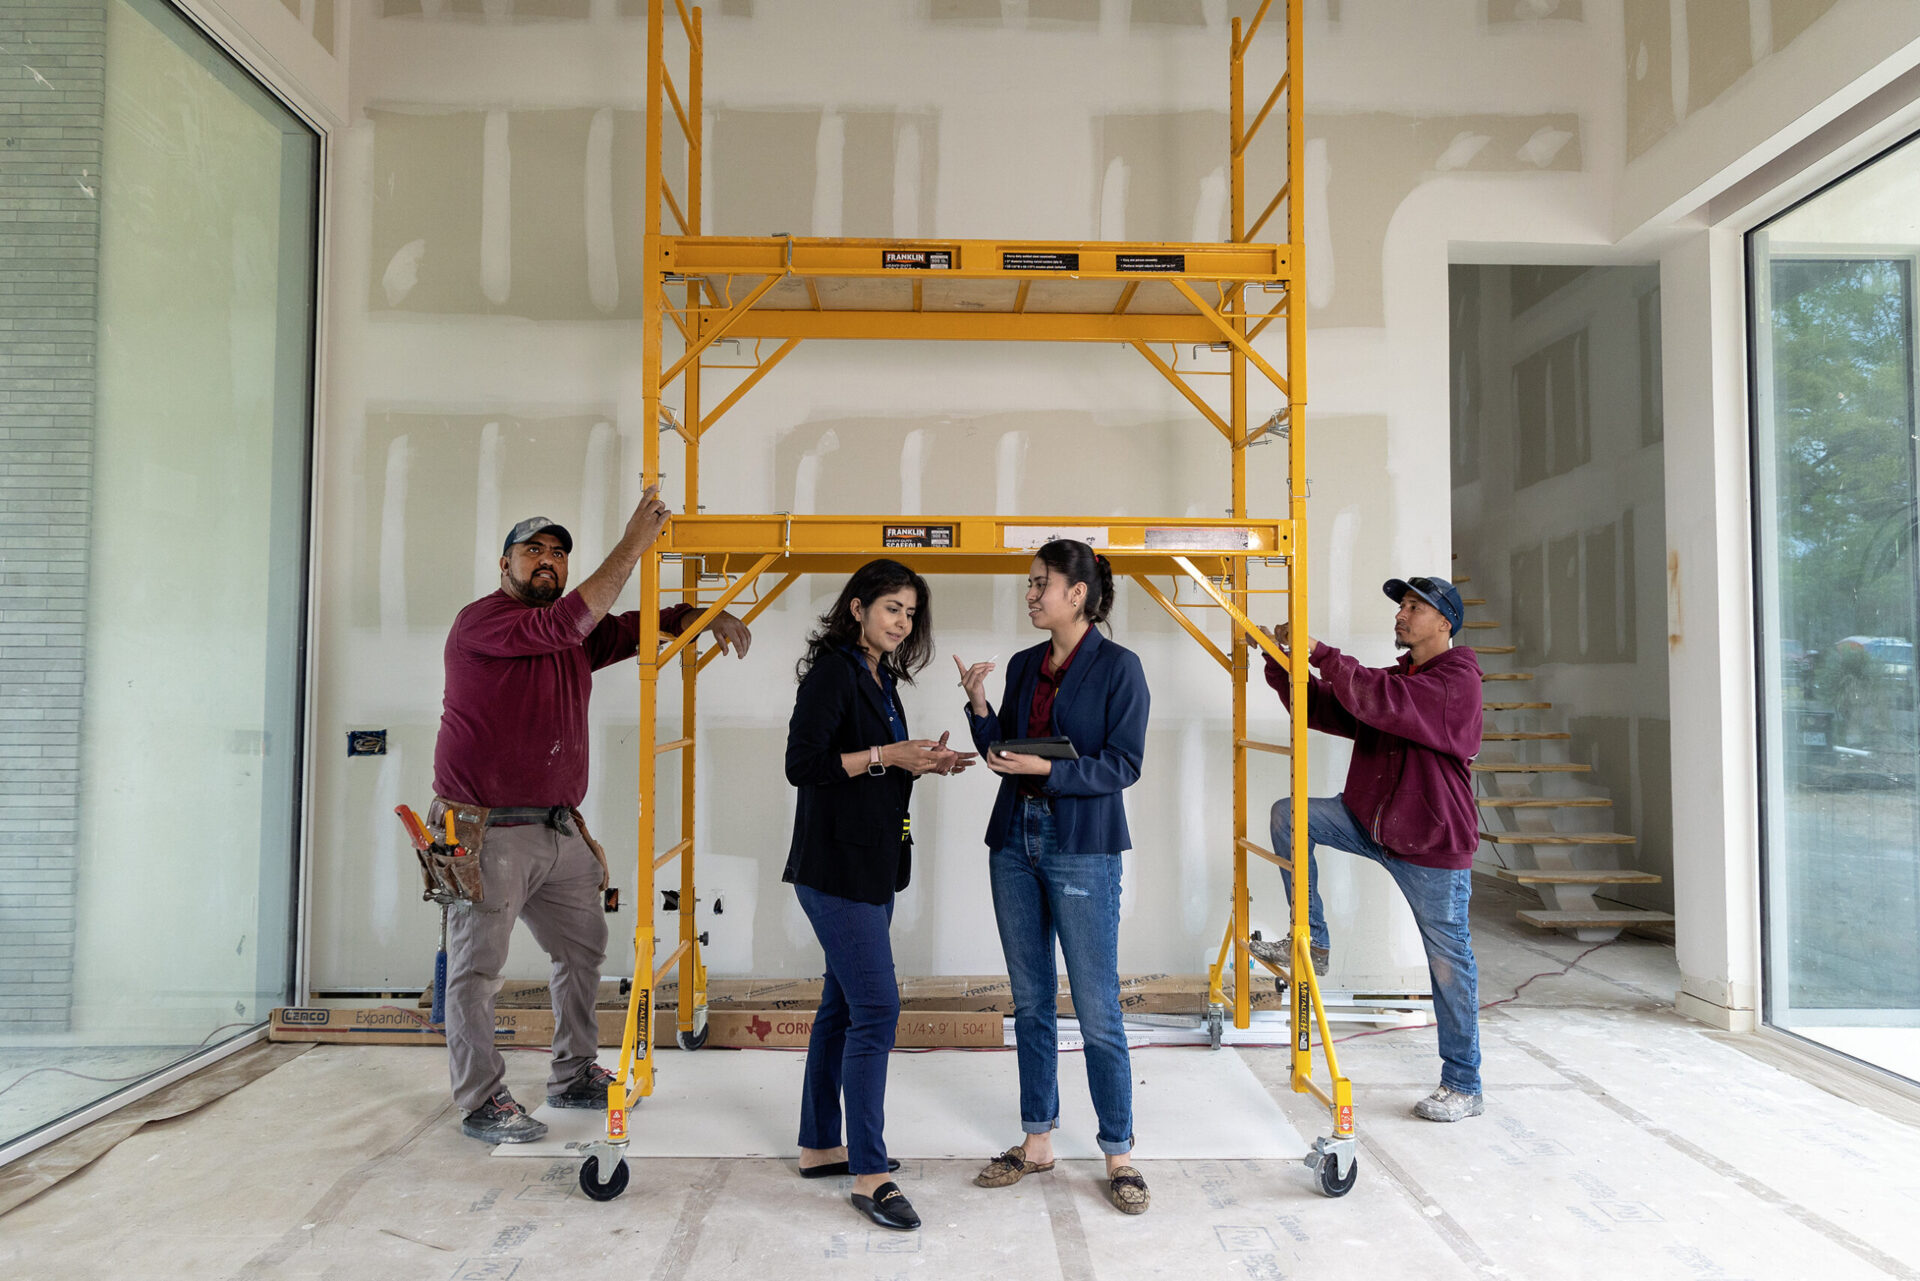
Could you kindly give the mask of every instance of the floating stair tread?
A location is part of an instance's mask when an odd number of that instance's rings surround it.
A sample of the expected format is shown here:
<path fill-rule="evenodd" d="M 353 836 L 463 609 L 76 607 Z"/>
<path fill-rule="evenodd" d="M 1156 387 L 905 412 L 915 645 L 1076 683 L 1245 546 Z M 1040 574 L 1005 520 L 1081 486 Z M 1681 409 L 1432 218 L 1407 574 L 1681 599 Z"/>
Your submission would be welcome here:
<path fill-rule="evenodd" d="M 1478 607 L 1485 606 L 1487 602 L 1485 598 L 1463 598 L 1463 606 L 1468 607 Z"/>
<path fill-rule="evenodd" d="M 1482 840 L 1497 844 L 1530 845 L 1629 845 L 1637 843 L 1637 839 L 1629 834 L 1607 833 L 1502 831 L 1497 833 L 1482 830 L 1479 834 Z"/>
<path fill-rule="evenodd" d="M 1621 927 L 1655 924 L 1671 924 L 1676 920 L 1671 913 L 1640 910 L 1602 911 L 1577 911 L 1521 910 L 1516 915 L 1522 922 L 1545 929 L 1594 928 Z"/>
<path fill-rule="evenodd" d="M 1612 800 L 1604 797 L 1519 797 L 1483 796 L 1475 798 L 1477 806 L 1487 808 L 1541 808 L 1582 807 L 1612 807 Z"/>
<path fill-rule="evenodd" d="M 1591 772 L 1591 766 L 1583 763 L 1539 763 L 1500 762 L 1496 763 L 1475 763 L 1470 766 L 1471 771 L 1487 773 L 1568 773 Z"/>
<path fill-rule="evenodd" d="M 1571 739 L 1571 734 L 1566 732 L 1543 732 L 1497 731 L 1483 734 L 1483 741 L 1538 741 L 1547 740 L 1558 741 Z"/>
<path fill-rule="evenodd" d="M 1481 654 L 1504 655 L 1517 653 L 1517 646 L 1509 645 L 1497 645 L 1493 646 L 1483 645 L 1472 646 L 1476 652 Z"/>
<path fill-rule="evenodd" d="M 1550 710 L 1554 705 L 1549 702 L 1489 702 L 1483 704 L 1483 711 L 1534 710 Z"/>
<path fill-rule="evenodd" d="M 1471 581 L 1470 575 L 1461 575 L 1451 580 L 1455 585 Z"/>
<path fill-rule="evenodd" d="M 1468 621 L 1463 625 L 1467 629 L 1476 629 L 1483 630 L 1500 628 L 1502 624 L 1496 621 Z"/>
<path fill-rule="evenodd" d="M 1534 673 L 1488 673 L 1482 672 L 1482 681 L 1511 681 L 1530 680 L 1534 679 Z"/>
<path fill-rule="evenodd" d="M 1648 872 L 1625 870 L 1548 871 L 1544 870 L 1495 868 L 1490 870 L 1496 878 L 1519 884 L 1577 885 L 1590 884 L 1656 884 L 1662 879 L 1659 875 Z"/>

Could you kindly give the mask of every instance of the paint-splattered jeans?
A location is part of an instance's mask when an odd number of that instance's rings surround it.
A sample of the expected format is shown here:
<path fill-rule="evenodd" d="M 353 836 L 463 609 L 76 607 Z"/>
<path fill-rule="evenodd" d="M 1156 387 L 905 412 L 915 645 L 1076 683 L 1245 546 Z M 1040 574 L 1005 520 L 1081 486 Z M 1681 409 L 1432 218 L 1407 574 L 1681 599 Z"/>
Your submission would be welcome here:
<path fill-rule="evenodd" d="M 1104 1154 L 1127 1154 L 1133 1147 L 1130 1058 L 1119 1000 L 1117 952 L 1122 867 L 1119 854 L 1069 854 L 1059 850 L 1054 815 L 1045 797 L 1017 800 L 1005 846 L 989 856 L 992 895 L 1015 1007 L 1022 1131 L 1029 1134 L 1045 1133 L 1059 1126 L 1056 937 L 1066 962 L 1075 1014 L 1083 1036 L 1090 1092 L 1099 1123 L 1096 1141 Z"/>
<path fill-rule="evenodd" d="M 1423 867 L 1396 856 L 1373 840 L 1339 796 L 1308 800 L 1308 849 L 1325 846 L 1353 853 L 1381 865 L 1392 876 L 1412 910 L 1428 959 L 1442 1069 L 1440 1083 L 1457 1092 L 1476 1094 L 1482 1091 L 1477 1015 L 1477 969 L 1470 936 L 1469 911 L 1471 888 L 1471 870 Z M 1309 864 L 1309 920 L 1311 945 L 1324 948 L 1330 944 L 1318 883 L 1318 859 Z M 1285 856 L 1292 844 L 1291 803 L 1283 799 L 1272 806 L 1270 824 L 1274 850 Z M 1291 876 L 1283 870 L 1288 895 L 1292 893 Z"/>

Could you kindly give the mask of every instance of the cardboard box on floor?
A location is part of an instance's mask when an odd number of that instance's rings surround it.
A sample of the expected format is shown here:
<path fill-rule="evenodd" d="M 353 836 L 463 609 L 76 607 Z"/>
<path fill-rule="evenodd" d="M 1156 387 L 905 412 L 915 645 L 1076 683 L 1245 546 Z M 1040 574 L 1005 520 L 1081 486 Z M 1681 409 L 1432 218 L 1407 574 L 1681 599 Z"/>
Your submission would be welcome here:
<path fill-rule="evenodd" d="M 1009 981 L 1005 975 L 910 977 L 899 981 L 902 1012 L 938 1011 L 1013 1014 Z M 730 1009 L 811 1012 L 819 1005 L 821 979 L 730 978 L 709 980 L 708 993 L 709 1014 Z M 1205 1014 L 1207 1004 L 1207 981 L 1204 975 L 1137 974 L 1121 976 L 1121 1003 L 1124 1013 Z M 551 1003 L 546 982 L 509 982 L 496 998 L 496 1009 L 546 1009 Z M 597 1002 L 601 1010 L 624 1010 L 628 1001 L 618 980 L 603 980 Z M 1286 1000 L 1276 995 L 1270 982 L 1257 982 L 1250 996 L 1253 1009 L 1286 1009 Z M 661 1010 L 677 1009 L 677 984 L 669 983 L 655 989 L 655 1008 Z M 1070 1016 L 1074 1010 L 1065 976 L 1059 982 L 1057 1012 Z"/>
<path fill-rule="evenodd" d="M 388 1006 L 351 1008 L 284 1007 L 273 1010 L 269 1040 L 353 1044 L 445 1045 L 444 1033 L 412 1010 Z M 707 1048 L 805 1048 L 811 1032 L 811 1004 L 805 1013 L 779 1009 L 709 1009 Z M 903 1011 L 896 1032 L 896 1046 L 903 1048 L 999 1047 L 1004 1044 L 1004 1018 L 996 1012 L 962 1011 Z M 496 1010 L 495 1043 L 502 1046 L 549 1046 L 555 1022 L 551 1010 L 500 1008 Z M 623 1008 L 597 1010 L 599 1044 L 604 1047 L 622 1045 L 626 1015 Z M 654 1045 L 666 1049 L 676 1044 L 675 1020 L 655 1007 Z"/>

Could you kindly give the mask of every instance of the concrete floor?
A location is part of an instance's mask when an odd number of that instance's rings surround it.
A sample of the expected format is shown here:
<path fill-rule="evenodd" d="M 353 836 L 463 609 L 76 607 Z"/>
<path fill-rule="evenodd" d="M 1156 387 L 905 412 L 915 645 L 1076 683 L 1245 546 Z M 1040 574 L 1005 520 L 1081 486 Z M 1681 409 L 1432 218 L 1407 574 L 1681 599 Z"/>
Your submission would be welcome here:
<path fill-rule="evenodd" d="M 997 1192 L 970 1185 L 977 1162 L 912 1162 L 898 1177 L 928 1224 L 914 1235 L 873 1229 L 847 1206 L 845 1181 L 803 1182 L 787 1160 L 703 1159 L 647 1161 L 618 1201 L 594 1204 L 577 1191 L 575 1163 L 496 1159 L 459 1134 L 439 1051 L 321 1046 L 190 1116 L 143 1130 L 82 1172 L 0 1220 L 0 1275 L 9 1278 L 161 1277 L 494 1279 L 921 1278 L 1475 1278 L 1920 1278 L 1920 1129 L 1902 1120 L 1898 1096 L 1874 1109 L 1767 1061 L 1761 1045 L 1713 1033 L 1667 1010 L 1676 979 L 1670 947 L 1627 938 L 1483 1015 L 1489 1114 L 1451 1127 L 1417 1121 L 1405 1109 L 1437 1079 L 1431 1030 L 1360 1037 L 1339 1047 L 1357 1090 L 1362 1169 L 1350 1196 L 1325 1200 L 1297 1162 L 1154 1161 L 1144 1130 L 1141 1157 L 1155 1200 L 1147 1216 L 1127 1219 L 1105 1204 L 1094 1162 L 1077 1163 Z M 1583 946 L 1509 926 L 1511 905 L 1490 894 L 1476 904 L 1485 1001 L 1578 955 Z M 1285 1088 L 1282 1052 L 1241 1050 L 1303 1134 L 1325 1133 L 1326 1118 Z M 510 1054 L 510 1083 L 523 1099 L 539 1095 L 543 1059 Z M 669 1051 L 661 1071 L 694 1070 Z"/>

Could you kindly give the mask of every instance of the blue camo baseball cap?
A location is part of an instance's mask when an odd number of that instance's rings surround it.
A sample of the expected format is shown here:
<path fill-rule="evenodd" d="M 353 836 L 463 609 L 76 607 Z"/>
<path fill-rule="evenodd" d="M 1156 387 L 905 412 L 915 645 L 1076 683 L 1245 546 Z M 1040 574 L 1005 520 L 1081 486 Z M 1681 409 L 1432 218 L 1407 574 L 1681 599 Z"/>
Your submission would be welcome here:
<path fill-rule="evenodd" d="M 1396 579 L 1390 580 L 1383 585 L 1383 593 L 1398 605 L 1409 591 L 1436 609 L 1448 622 L 1452 634 L 1458 637 L 1464 618 L 1464 605 L 1461 595 L 1451 581 L 1444 578 L 1416 576 L 1406 580 Z"/>
<path fill-rule="evenodd" d="M 563 551 L 570 554 L 573 547 L 573 541 L 568 530 L 556 522 L 540 515 L 522 520 L 512 527 L 504 542 L 502 556 L 509 555 L 512 546 L 529 540 L 540 533 L 550 533 L 560 541 Z"/>

